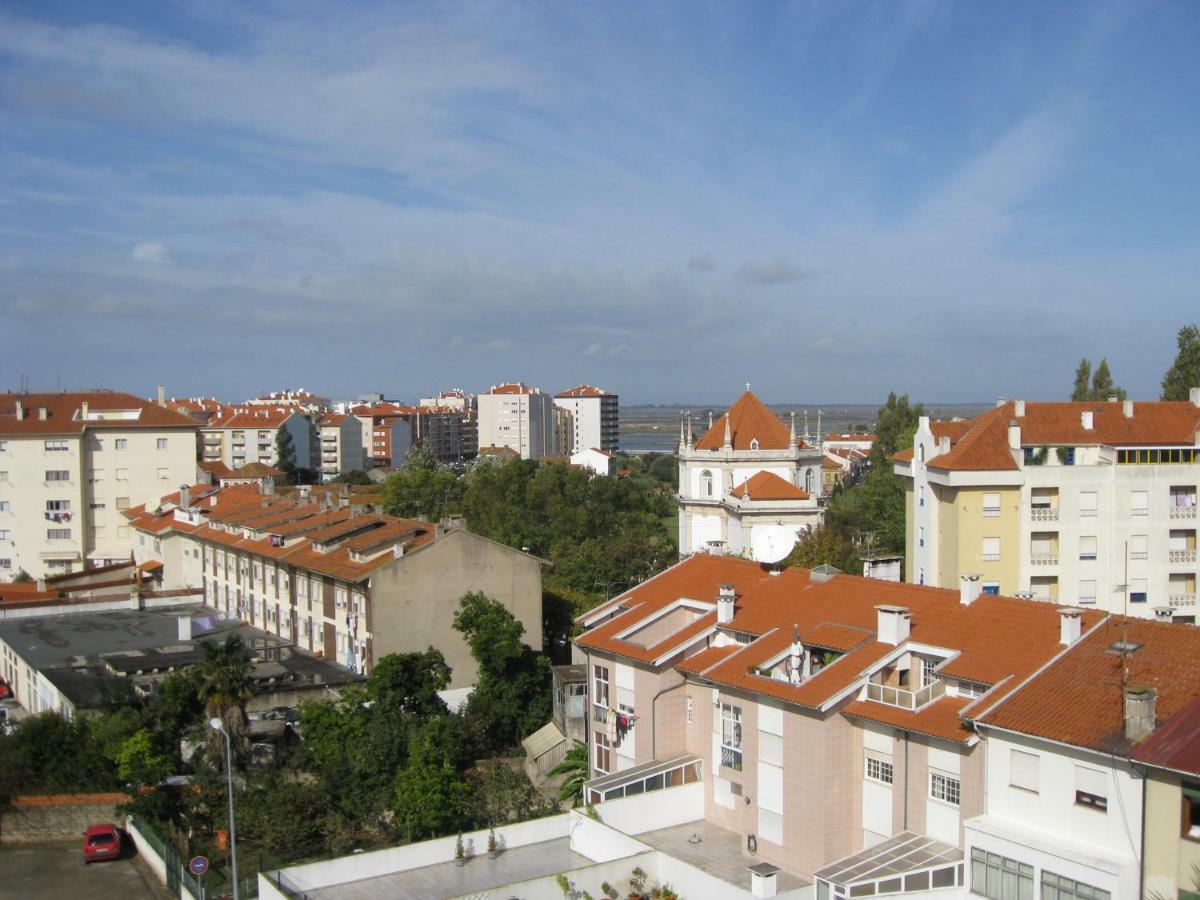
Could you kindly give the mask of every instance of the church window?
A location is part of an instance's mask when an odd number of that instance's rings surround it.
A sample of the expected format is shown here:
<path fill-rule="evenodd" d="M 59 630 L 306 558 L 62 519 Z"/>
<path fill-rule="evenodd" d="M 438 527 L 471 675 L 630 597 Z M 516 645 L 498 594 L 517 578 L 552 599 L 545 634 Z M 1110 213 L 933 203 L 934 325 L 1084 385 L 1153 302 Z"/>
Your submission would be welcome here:
<path fill-rule="evenodd" d="M 814 483 L 814 470 L 810 468 L 806 470 L 805 479 L 805 490 L 811 495 L 814 491 L 815 484 Z"/>
<path fill-rule="evenodd" d="M 701 473 L 701 491 L 703 496 L 708 497 L 713 497 L 713 476 L 711 471 L 706 470 Z"/>

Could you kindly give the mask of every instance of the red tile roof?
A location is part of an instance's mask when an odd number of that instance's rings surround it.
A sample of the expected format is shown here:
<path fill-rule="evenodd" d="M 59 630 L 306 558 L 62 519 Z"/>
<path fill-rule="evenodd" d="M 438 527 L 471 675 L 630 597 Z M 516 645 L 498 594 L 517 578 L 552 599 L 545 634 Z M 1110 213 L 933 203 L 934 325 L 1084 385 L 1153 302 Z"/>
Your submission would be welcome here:
<path fill-rule="evenodd" d="M 491 394 L 531 394 L 538 393 L 538 389 L 529 386 L 521 382 L 516 383 L 509 383 L 493 386 L 489 392 Z"/>
<path fill-rule="evenodd" d="M 760 471 L 733 489 L 731 493 L 737 497 L 744 497 L 750 500 L 806 500 L 810 498 L 807 492 L 773 473 L 765 471 Z"/>
<path fill-rule="evenodd" d="M 1074 745 L 1126 756 L 1131 748 L 1124 736 L 1124 684 L 1154 686 L 1157 690 L 1157 720 L 1165 723 L 1200 693 L 1200 629 L 1179 624 L 1114 616 L 1094 631 L 1086 635 L 1034 680 L 981 719 L 986 724 Z M 1131 655 L 1123 656 L 1112 650 L 1114 643 L 1122 641 L 1140 646 Z"/>
<path fill-rule="evenodd" d="M 747 390 L 714 424 L 694 445 L 698 450 L 718 450 L 723 448 L 726 418 L 730 422 L 732 445 L 735 450 L 750 450 L 752 441 L 757 439 L 759 450 L 777 450 L 789 448 L 790 442 L 790 429 L 751 392 Z"/>
<path fill-rule="evenodd" d="M 103 391 L 32 394 L 7 392 L 0 394 L 0 435 L 80 434 L 85 427 L 90 430 L 104 429 L 197 427 L 196 421 L 183 414 L 127 393 Z M 136 419 L 99 419 L 90 417 L 97 412 L 137 411 Z M 81 415 L 84 402 L 89 406 L 89 418 L 85 420 Z M 22 417 L 17 416 L 18 406 L 22 411 Z"/>
<path fill-rule="evenodd" d="M 279 428 L 290 416 L 298 414 L 296 408 L 270 407 L 256 407 L 249 408 L 227 408 L 212 416 L 205 428 L 210 429 L 220 428 L 265 429 Z"/>
<path fill-rule="evenodd" d="M 946 695 L 921 710 L 915 712 L 874 702 L 858 700 L 851 703 L 842 710 L 844 715 L 960 743 L 966 743 L 974 734 L 966 725 L 961 716 L 963 709 L 975 701 L 971 698 L 953 697 Z"/>
<path fill-rule="evenodd" d="M 1132 758 L 1147 765 L 1200 777 L 1200 696 L 1197 696 L 1183 706 L 1163 725 L 1156 730 L 1138 746 Z"/>
<path fill-rule="evenodd" d="M 609 392 L 587 384 L 567 389 L 555 395 L 559 398 L 576 398 L 617 396 Z"/>

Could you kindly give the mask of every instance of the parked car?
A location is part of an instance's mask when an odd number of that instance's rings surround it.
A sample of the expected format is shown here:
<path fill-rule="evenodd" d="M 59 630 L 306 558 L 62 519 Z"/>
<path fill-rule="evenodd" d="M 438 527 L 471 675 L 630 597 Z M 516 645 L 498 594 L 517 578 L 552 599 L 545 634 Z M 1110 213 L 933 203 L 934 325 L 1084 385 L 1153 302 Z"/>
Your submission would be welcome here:
<path fill-rule="evenodd" d="M 120 831 L 113 823 L 91 825 L 84 834 L 83 849 L 85 864 L 95 861 L 119 858 L 122 844 Z"/>

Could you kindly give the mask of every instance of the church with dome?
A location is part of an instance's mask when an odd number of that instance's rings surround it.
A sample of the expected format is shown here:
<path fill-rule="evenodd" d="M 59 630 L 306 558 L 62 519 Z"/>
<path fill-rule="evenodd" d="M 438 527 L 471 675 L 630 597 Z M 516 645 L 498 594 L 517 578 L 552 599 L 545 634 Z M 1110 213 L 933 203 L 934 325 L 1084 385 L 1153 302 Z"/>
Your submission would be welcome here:
<path fill-rule="evenodd" d="M 796 535 L 822 522 L 823 511 L 819 505 L 823 453 L 796 437 L 794 414 L 789 427 L 748 389 L 721 417 L 716 420 L 698 440 L 693 440 L 691 416 L 681 423 L 679 451 L 679 551 L 684 555 L 699 552 L 726 553 L 772 563 L 793 544 Z"/>

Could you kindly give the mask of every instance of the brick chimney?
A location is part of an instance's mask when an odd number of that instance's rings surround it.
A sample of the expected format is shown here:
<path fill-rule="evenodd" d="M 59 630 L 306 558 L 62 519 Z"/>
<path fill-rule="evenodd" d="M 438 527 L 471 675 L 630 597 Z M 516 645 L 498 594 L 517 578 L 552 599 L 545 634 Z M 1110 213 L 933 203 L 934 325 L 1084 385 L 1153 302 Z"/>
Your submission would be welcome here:
<path fill-rule="evenodd" d="M 1124 704 L 1125 714 L 1125 737 L 1132 742 L 1140 741 L 1154 730 L 1156 722 L 1156 711 L 1157 689 L 1147 685 L 1130 685 L 1125 690 Z"/>

